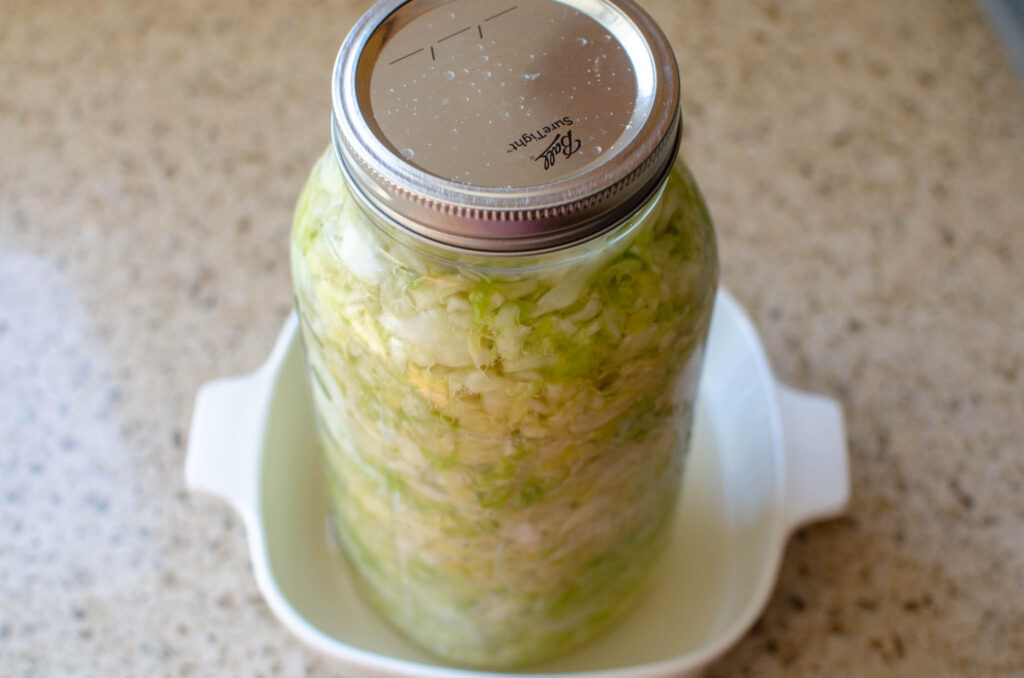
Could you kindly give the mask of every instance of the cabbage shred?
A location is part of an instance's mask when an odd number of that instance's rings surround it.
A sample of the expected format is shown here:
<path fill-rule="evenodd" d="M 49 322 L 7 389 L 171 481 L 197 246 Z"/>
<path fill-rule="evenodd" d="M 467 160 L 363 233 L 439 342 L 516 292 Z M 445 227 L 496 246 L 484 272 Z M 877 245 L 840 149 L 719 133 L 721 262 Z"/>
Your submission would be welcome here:
<path fill-rule="evenodd" d="M 298 203 L 292 241 L 292 267 L 311 388 L 337 535 L 368 596 L 386 617 L 420 645 L 442 657 L 467 665 L 495 668 L 531 663 L 581 643 L 618 616 L 636 597 L 663 544 L 677 498 L 699 367 L 717 280 L 717 258 L 711 221 L 691 176 L 680 162 L 657 198 L 629 222 L 606 235 L 564 251 L 514 259 L 456 256 L 390 233 L 365 213 L 350 193 L 330 151 L 316 165 Z"/>

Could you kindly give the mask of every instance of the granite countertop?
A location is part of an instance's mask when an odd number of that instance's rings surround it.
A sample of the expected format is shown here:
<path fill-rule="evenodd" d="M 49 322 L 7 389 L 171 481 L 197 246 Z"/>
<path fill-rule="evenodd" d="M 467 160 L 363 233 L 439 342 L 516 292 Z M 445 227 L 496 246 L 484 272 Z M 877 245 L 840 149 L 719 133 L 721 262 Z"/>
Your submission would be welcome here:
<path fill-rule="evenodd" d="M 333 676 L 333 665 L 292 638 L 267 610 L 251 575 L 242 524 L 226 505 L 183 489 L 183 461 L 194 394 L 204 380 L 251 370 L 264 359 L 291 304 L 286 245 L 294 199 L 314 159 L 328 142 L 329 74 L 337 47 L 366 1 L 77 3 L 7 0 L 0 28 L 0 571 L 0 676 Z M 1024 676 L 1024 91 L 992 35 L 968 0 L 845 1 L 647 0 L 677 50 L 684 85 L 685 155 L 703 186 L 718 224 L 725 282 L 754 315 L 778 374 L 789 383 L 843 400 L 853 461 L 853 498 L 849 517 L 804 529 L 790 542 L 771 606 L 744 642 L 710 670 L 710 676 Z"/>

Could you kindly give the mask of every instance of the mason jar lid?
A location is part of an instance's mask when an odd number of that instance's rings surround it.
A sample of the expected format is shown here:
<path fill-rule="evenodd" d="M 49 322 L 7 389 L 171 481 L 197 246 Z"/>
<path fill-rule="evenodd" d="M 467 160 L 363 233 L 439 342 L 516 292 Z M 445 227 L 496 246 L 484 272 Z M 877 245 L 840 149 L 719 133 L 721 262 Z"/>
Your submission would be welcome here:
<path fill-rule="evenodd" d="M 631 0 L 381 0 L 359 20 L 340 49 L 333 76 L 333 137 L 339 162 L 359 198 L 403 230 L 445 246 L 482 252 L 515 254 L 569 246 L 602 233 L 635 213 L 660 187 L 674 162 L 681 132 L 678 71 L 670 46 L 655 22 Z"/>

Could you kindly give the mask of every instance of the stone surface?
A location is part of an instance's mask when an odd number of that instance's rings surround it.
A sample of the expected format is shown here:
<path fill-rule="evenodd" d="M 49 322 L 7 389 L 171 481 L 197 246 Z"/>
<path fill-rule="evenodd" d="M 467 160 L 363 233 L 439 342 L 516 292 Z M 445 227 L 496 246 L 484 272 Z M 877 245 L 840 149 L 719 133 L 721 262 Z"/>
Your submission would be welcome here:
<path fill-rule="evenodd" d="M 0 31 L 0 676 L 329 676 L 335 668 L 287 634 L 258 595 L 247 559 L 242 524 L 223 503 L 184 491 L 182 470 L 193 396 L 203 380 L 250 370 L 264 358 L 291 303 L 286 246 L 293 201 L 311 163 L 328 141 L 329 73 L 337 47 L 366 2 L 131 3 L 70 3 L 6 0 Z M 752 311 L 779 375 L 792 384 L 840 397 L 848 419 L 854 486 L 850 517 L 802 530 L 790 544 L 770 608 L 738 647 L 709 671 L 714 676 L 1024 676 L 1024 91 L 975 9 L 967 0 L 838 1 L 648 0 L 677 50 L 684 84 L 685 154 L 705 190 L 719 228 L 725 282 Z"/>

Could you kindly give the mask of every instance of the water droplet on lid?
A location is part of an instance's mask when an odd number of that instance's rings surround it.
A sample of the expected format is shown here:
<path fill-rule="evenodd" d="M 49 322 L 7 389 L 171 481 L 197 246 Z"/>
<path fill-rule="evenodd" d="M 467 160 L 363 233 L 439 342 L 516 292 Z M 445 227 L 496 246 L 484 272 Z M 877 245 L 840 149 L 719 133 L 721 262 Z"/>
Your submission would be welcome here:
<path fill-rule="evenodd" d="M 577 41 L 581 46 L 585 46 L 589 43 L 588 42 L 585 38 L 578 38 Z"/>
<path fill-rule="evenodd" d="M 492 77 L 492 73 L 488 71 L 484 71 L 482 74 L 484 79 L 489 79 Z"/>
<path fill-rule="evenodd" d="M 456 74 L 452 71 L 446 71 L 444 74 L 444 78 L 449 81 L 454 80 Z"/>
<path fill-rule="evenodd" d="M 413 149 L 409 148 L 402 148 L 401 154 L 407 159 L 411 159 L 414 157 L 414 153 Z"/>
<path fill-rule="evenodd" d="M 540 75 L 539 71 L 538 73 L 526 74 L 524 75 L 524 79 L 532 81 L 537 79 Z"/>
<path fill-rule="evenodd" d="M 602 151 L 603 150 L 601 146 L 595 146 L 594 149 L 595 153 L 600 154 Z"/>

